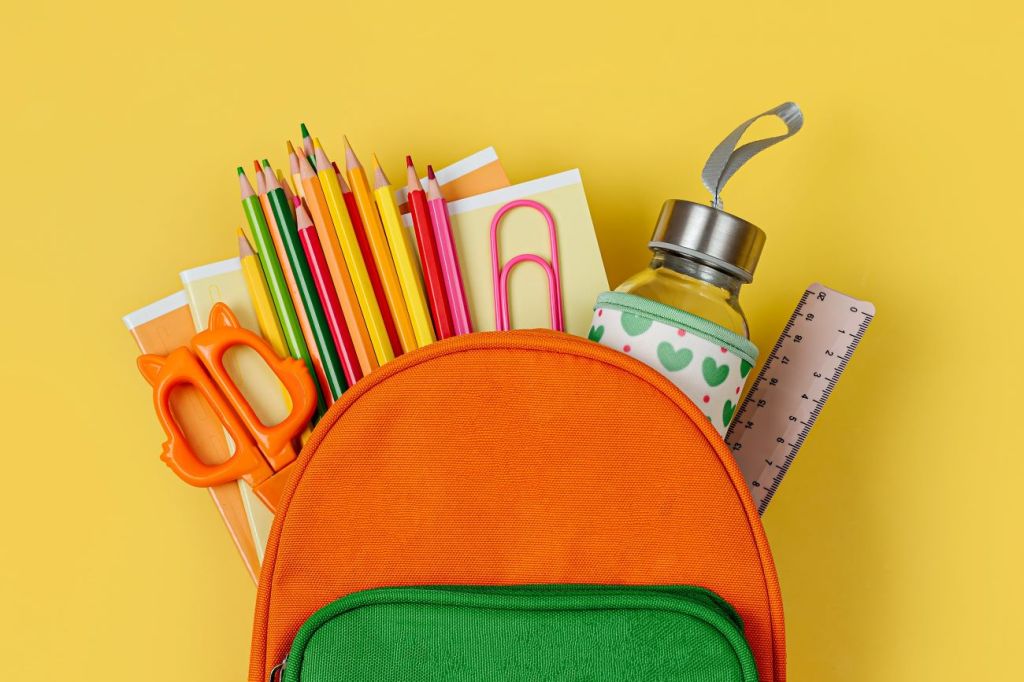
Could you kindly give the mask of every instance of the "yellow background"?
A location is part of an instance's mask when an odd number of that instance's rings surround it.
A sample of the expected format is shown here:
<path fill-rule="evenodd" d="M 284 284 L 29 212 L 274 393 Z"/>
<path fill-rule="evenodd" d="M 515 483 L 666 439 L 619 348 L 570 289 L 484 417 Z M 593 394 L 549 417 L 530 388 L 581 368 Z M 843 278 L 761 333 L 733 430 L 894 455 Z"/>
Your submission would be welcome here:
<path fill-rule="evenodd" d="M 181 485 L 157 459 L 161 438 L 121 315 L 176 289 L 178 270 L 234 255 L 234 228 L 242 222 L 233 168 L 262 154 L 282 163 L 284 142 L 304 120 L 335 154 L 346 132 L 365 159 L 375 150 L 397 176 L 404 153 L 442 165 L 493 143 L 515 182 L 580 166 L 612 285 L 645 264 L 647 237 L 664 198 L 706 199 L 698 175 L 708 152 L 735 124 L 788 98 L 800 102 L 808 119 L 803 133 L 751 162 L 725 190 L 726 208 L 764 227 L 769 236 L 761 267 L 743 296 L 757 344 L 769 347 L 805 285 L 815 280 L 877 304 L 878 316 L 766 518 L 786 601 L 791 678 L 797 680 L 1004 679 L 1015 674 L 1024 600 L 1020 493 L 1024 472 L 1019 430 L 1022 190 L 1021 7 L 1012 2 L 676 2 L 608 4 L 589 2 L 247 2 L 33 2 L 6 5 L 0 18 L 0 121 L 3 133 L 0 382 L 3 386 L 0 518 L 0 666 L 6 678 L 21 680 L 243 680 L 255 593 L 205 493 Z"/>

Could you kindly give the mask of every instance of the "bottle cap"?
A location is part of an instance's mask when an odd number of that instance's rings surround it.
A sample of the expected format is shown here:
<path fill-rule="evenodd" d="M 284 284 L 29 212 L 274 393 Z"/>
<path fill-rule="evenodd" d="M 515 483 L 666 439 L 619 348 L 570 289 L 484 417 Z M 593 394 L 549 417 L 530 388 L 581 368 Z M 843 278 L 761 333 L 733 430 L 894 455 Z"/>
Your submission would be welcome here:
<path fill-rule="evenodd" d="M 755 225 L 724 211 L 704 205 L 682 200 L 667 200 L 664 204 L 649 245 L 650 249 L 659 249 L 694 259 L 733 275 L 746 283 L 752 282 L 754 272 L 766 239 L 765 233 Z"/>

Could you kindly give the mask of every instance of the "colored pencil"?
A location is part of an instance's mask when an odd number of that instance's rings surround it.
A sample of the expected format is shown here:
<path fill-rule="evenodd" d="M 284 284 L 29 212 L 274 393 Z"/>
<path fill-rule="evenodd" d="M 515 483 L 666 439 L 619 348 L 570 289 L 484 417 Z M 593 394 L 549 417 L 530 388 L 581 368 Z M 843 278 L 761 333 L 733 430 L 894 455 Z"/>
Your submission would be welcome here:
<path fill-rule="evenodd" d="M 405 353 L 417 348 L 416 337 L 389 245 L 365 172 L 345 137 L 346 168 L 349 175 L 349 180 L 365 229 L 371 251 L 379 272 L 384 293 L 394 320 L 401 347 Z"/>
<path fill-rule="evenodd" d="M 314 224 L 305 206 L 300 201 L 296 208 L 298 233 L 327 321 L 328 326 L 337 349 L 346 380 L 351 387 L 363 376 L 344 317 L 335 287 L 332 281 L 327 261 Z"/>
<path fill-rule="evenodd" d="M 443 274 L 455 334 L 460 335 L 473 332 L 455 244 L 445 199 L 441 195 L 440 188 L 432 167 L 428 165 L 428 184 L 427 193 L 428 205 L 435 234 L 435 240 Z"/>
<path fill-rule="evenodd" d="M 304 198 L 298 160 L 298 156 L 291 142 L 287 140 L 287 145 L 289 166 L 289 170 L 296 193 Z"/>
<path fill-rule="evenodd" d="M 388 305 L 382 282 L 373 255 L 355 196 L 347 182 L 346 178 L 336 163 L 332 161 L 332 165 L 342 191 L 348 215 L 354 231 L 362 258 L 367 270 L 376 300 L 381 313 L 388 336 L 389 344 L 395 357 L 403 353 L 393 316 Z"/>
<path fill-rule="evenodd" d="M 281 234 L 267 195 L 265 175 L 262 170 L 256 175 L 258 196 L 272 240 L 273 248 L 277 255 L 289 294 L 314 371 L 313 375 L 317 381 L 326 405 L 331 403 L 331 389 L 308 317 L 300 296 L 299 290 Z M 257 250 L 262 249 L 257 243 Z"/>
<path fill-rule="evenodd" d="M 360 367 L 360 376 L 368 374 L 379 366 L 374 348 L 355 289 L 351 274 L 344 256 L 337 231 L 317 173 L 303 156 L 299 161 L 301 180 L 304 191 L 306 209 L 309 213 L 315 227 L 344 317 L 344 321 Z"/>
<path fill-rule="evenodd" d="M 314 281 L 299 238 L 296 219 L 287 203 L 287 197 L 268 161 L 264 160 L 264 175 L 267 188 L 267 196 L 281 236 L 299 292 L 329 384 L 332 398 L 336 401 L 347 388 L 341 364 Z"/>
<path fill-rule="evenodd" d="M 289 204 L 292 208 L 293 215 L 295 215 L 295 210 L 296 204 L 295 197 L 295 193 L 292 189 L 290 182 L 288 182 L 283 172 L 278 168 L 275 173 L 279 183 L 284 191 Z"/>
<path fill-rule="evenodd" d="M 336 172 L 316 139 L 314 143 L 315 151 L 316 169 L 322 191 L 329 210 L 340 247 L 355 289 L 356 298 L 363 317 L 378 364 L 383 364 L 391 360 L 394 356 L 379 304 L 376 298 L 367 268 L 363 258 L 344 198 L 344 193 Z"/>
<path fill-rule="evenodd" d="M 262 272 L 261 265 L 258 257 L 242 230 L 238 228 L 237 232 L 240 261 L 262 334 L 269 343 L 279 357 L 289 357 L 289 351 L 285 341 L 276 310 L 271 298 L 267 283 Z"/>
<path fill-rule="evenodd" d="M 240 185 L 242 206 L 256 245 L 257 252 L 280 322 L 289 353 L 293 358 L 302 360 L 306 364 L 311 376 L 316 377 L 317 371 L 303 335 L 299 319 L 289 292 L 282 266 L 274 246 L 270 228 L 259 198 L 255 194 L 243 169 L 239 167 L 237 171 Z M 319 412 L 322 413 L 325 403 L 323 397 L 318 395 Z"/>
<path fill-rule="evenodd" d="M 374 193 L 378 209 L 386 234 L 416 338 L 417 347 L 423 347 L 435 341 L 435 334 L 415 255 L 404 227 L 395 197 L 395 190 L 381 168 L 376 156 L 374 156 Z"/>
<path fill-rule="evenodd" d="M 314 147 L 312 138 L 305 124 L 301 122 L 300 127 L 303 149 L 307 158 L 312 158 L 314 151 Z"/>
<path fill-rule="evenodd" d="M 438 255 L 425 192 L 420 185 L 411 156 L 406 156 L 407 176 L 407 200 L 416 236 L 416 240 L 428 300 L 438 339 L 450 338 L 454 333 L 440 261 Z"/>

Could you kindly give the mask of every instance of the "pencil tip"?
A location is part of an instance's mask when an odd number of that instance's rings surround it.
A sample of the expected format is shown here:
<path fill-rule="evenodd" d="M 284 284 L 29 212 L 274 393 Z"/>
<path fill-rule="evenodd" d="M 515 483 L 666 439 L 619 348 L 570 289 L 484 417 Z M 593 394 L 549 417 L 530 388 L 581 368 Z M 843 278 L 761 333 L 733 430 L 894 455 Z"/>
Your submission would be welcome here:
<path fill-rule="evenodd" d="M 300 127 L 301 133 L 303 138 L 307 138 L 310 136 L 309 133 L 308 129 L 305 123 L 300 123 Z"/>
<path fill-rule="evenodd" d="M 410 168 L 414 166 L 411 155 L 406 155 L 405 159 L 407 168 Z"/>
<path fill-rule="evenodd" d="M 263 159 L 262 163 L 263 169 L 270 168 L 270 166 L 269 162 L 267 159 Z"/>
<path fill-rule="evenodd" d="M 314 150 L 318 149 L 322 149 L 318 136 L 313 141 Z"/>
<path fill-rule="evenodd" d="M 246 175 L 242 166 L 238 166 L 237 169 L 237 175 L 240 176 Z"/>
<path fill-rule="evenodd" d="M 290 140 L 286 140 L 287 149 L 289 156 L 295 154 L 295 151 L 293 145 Z"/>
<path fill-rule="evenodd" d="M 259 161 L 254 159 L 253 162 L 257 175 L 261 174 L 262 172 L 262 168 L 260 165 Z"/>
<path fill-rule="evenodd" d="M 431 165 L 428 165 L 427 168 L 428 178 L 432 180 L 436 180 L 436 176 L 433 169 Z"/>

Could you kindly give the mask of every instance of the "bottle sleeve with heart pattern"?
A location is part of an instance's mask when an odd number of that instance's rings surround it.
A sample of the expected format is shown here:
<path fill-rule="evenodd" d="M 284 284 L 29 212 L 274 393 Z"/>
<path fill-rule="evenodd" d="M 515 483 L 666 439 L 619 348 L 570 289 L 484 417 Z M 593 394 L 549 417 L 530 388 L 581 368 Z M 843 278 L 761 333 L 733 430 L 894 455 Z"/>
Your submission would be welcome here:
<path fill-rule="evenodd" d="M 663 374 L 700 408 L 723 438 L 734 414 L 745 384 L 757 359 L 758 349 L 748 340 L 720 326 L 684 311 L 636 296 L 619 292 L 607 292 L 598 298 L 588 337 L 592 340 L 636 358 Z"/>

